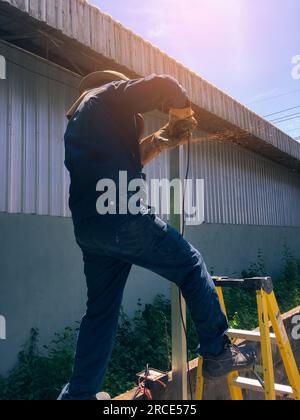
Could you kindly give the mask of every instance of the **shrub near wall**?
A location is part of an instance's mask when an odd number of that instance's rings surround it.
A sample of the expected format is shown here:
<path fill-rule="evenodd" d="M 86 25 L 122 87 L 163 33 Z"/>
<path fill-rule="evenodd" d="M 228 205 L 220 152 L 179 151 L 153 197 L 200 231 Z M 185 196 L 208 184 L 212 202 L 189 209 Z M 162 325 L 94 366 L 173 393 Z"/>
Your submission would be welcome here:
<path fill-rule="evenodd" d="M 136 373 L 143 370 L 148 363 L 155 368 L 165 371 L 169 371 L 171 367 L 171 303 L 163 296 L 157 296 L 152 304 L 147 304 L 143 310 L 139 301 L 140 309 L 136 312 L 135 317 L 131 320 L 122 312 L 114 352 L 105 378 L 104 389 L 114 397 L 136 385 Z M 63 385 L 67 382 L 71 375 L 77 334 L 76 328 L 68 328 L 62 333 L 56 335 L 52 343 L 41 350 L 38 343 L 38 330 L 32 330 L 30 339 L 18 357 L 18 362 L 15 368 L 6 379 L 0 377 L 0 400 L 55 400 Z M 190 316 L 188 316 L 189 341 L 191 349 L 195 350 L 197 346 L 197 336 Z M 195 357 L 195 352 L 190 352 L 190 358 Z"/>
<path fill-rule="evenodd" d="M 281 275 L 277 278 L 273 279 L 276 296 L 282 313 L 289 311 L 291 309 L 300 305 L 300 260 L 295 259 L 286 246 L 283 253 L 283 270 Z M 238 328 L 253 329 L 257 327 L 258 323 L 257 305 L 254 291 L 226 289 L 224 292 L 225 299 L 228 311 L 228 315 L 234 328 Z M 241 274 L 243 278 L 259 276 L 266 276 L 267 272 L 264 261 L 262 251 L 259 250 L 257 262 L 250 265 L 249 269 Z"/>

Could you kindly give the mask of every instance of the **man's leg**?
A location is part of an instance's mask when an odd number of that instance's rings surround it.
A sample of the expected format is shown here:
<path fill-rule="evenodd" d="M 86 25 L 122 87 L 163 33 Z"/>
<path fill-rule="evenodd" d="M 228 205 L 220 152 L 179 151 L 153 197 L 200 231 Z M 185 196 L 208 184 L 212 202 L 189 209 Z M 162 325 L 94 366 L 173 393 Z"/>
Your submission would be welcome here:
<path fill-rule="evenodd" d="M 131 269 L 131 264 L 119 260 L 111 257 L 99 255 L 84 251 L 83 253 L 88 292 L 87 312 L 82 321 L 79 334 L 73 376 L 67 391 L 62 399 L 88 399 L 92 398 L 100 391 L 106 370 L 112 351 L 117 329 L 119 314 L 124 288 Z"/>
<path fill-rule="evenodd" d="M 132 264 L 146 268 L 177 284 L 181 290 L 189 308 L 198 333 L 201 346 L 200 350 L 201 354 L 218 355 L 224 348 L 225 333 L 228 329 L 228 324 L 221 307 L 215 287 L 200 253 L 194 248 L 174 229 L 156 217 L 148 215 L 128 216 L 127 222 L 123 223 L 120 227 L 106 236 L 103 232 L 101 225 L 96 218 L 91 222 L 95 249 L 103 250 L 110 255 Z"/>
<path fill-rule="evenodd" d="M 131 263 L 147 268 L 176 283 L 181 290 L 189 308 L 198 332 L 200 343 L 200 354 L 204 357 L 203 372 L 205 377 L 215 378 L 226 375 L 234 371 L 242 371 L 252 369 L 255 364 L 255 354 L 253 348 L 245 345 L 240 347 L 232 346 L 226 334 L 228 325 L 225 315 L 222 310 L 214 284 L 210 276 L 200 253 L 185 240 L 180 233 L 163 222 L 159 218 L 147 214 L 131 218 L 116 232 L 115 242 L 118 246 L 110 246 L 110 252 Z M 135 254 L 131 252 L 130 247 L 126 249 L 126 244 L 135 240 Z M 95 236 L 95 242 L 100 246 L 97 242 L 97 222 L 94 222 Z M 109 249 L 109 243 L 105 244 L 105 240 L 102 236 L 101 243 Z"/>

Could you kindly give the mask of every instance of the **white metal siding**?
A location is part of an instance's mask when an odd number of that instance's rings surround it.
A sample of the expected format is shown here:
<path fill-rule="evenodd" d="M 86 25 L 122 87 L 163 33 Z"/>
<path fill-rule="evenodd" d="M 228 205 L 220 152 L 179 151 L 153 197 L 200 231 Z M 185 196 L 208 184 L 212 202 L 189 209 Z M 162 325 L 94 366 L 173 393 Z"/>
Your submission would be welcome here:
<path fill-rule="evenodd" d="M 63 137 L 66 125 L 65 111 L 76 96 L 77 76 L 17 49 L 0 43 L 0 52 L 7 60 L 7 80 L 0 81 L 0 166 L 1 170 L 0 185 L 0 211 L 5 212 L 60 216 L 68 215 L 67 200 L 69 180 L 64 168 L 64 150 Z"/>
<path fill-rule="evenodd" d="M 58 216 L 69 216 L 68 200 L 69 176 L 64 167 L 64 147 L 63 138 L 67 121 L 64 115 L 77 96 L 78 77 L 67 71 L 7 44 L 0 43 L 0 54 L 6 58 L 7 64 L 7 80 L 0 82 L 0 211 L 4 212 Z M 169 177 L 169 155 L 165 153 L 148 166 L 146 172 L 149 177 L 165 178 Z M 151 133 L 166 123 L 166 120 L 157 113 L 147 114 L 146 123 L 146 133 Z"/>

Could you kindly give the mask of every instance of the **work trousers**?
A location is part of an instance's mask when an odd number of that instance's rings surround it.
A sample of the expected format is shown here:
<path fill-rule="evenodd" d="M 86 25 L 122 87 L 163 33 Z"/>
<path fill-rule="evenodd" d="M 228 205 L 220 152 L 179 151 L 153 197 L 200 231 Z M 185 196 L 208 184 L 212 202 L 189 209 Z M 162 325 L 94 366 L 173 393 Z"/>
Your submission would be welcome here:
<path fill-rule="evenodd" d="M 70 399 L 87 399 L 100 391 L 113 348 L 117 330 L 119 315 L 124 289 L 133 264 L 149 270 L 176 284 L 182 292 L 188 306 L 199 337 L 201 355 L 216 355 L 222 352 L 228 325 L 226 318 L 222 310 L 215 287 L 200 253 L 176 230 L 149 212 L 136 215 L 128 215 L 119 223 L 111 223 L 111 217 L 106 224 L 102 216 L 89 219 L 75 225 L 75 234 L 77 242 L 83 252 L 84 268 L 88 290 L 87 310 L 81 324 L 78 340 L 73 376 L 70 382 L 68 393 Z M 151 288 L 151 279 L 148 286 Z"/>

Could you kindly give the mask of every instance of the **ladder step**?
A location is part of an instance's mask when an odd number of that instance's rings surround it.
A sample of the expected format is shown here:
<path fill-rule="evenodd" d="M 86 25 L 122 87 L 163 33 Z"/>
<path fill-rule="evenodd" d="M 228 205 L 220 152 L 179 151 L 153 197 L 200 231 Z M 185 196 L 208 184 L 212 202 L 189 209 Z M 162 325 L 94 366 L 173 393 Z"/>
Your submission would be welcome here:
<path fill-rule="evenodd" d="M 235 379 L 234 378 L 233 382 L 237 387 L 253 391 L 261 392 L 264 393 L 264 390 L 258 380 L 241 377 L 239 377 Z M 282 397 L 286 396 L 293 397 L 293 391 L 291 387 L 285 385 L 275 384 L 275 390 L 277 395 Z"/>
<path fill-rule="evenodd" d="M 253 342 L 260 342 L 261 340 L 261 335 L 259 331 L 249 331 L 243 330 L 231 329 L 228 331 L 228 335 L 233 339 L 242 339 Z M 270 334 L 271 342 L 276 344 L 276 338 L 275 334 L 271 333 Z"/>

